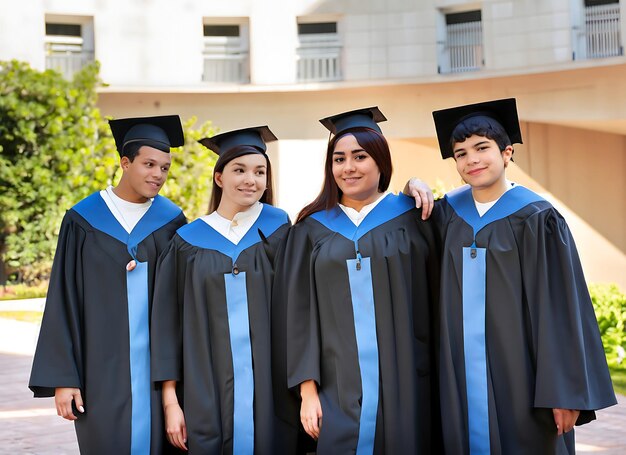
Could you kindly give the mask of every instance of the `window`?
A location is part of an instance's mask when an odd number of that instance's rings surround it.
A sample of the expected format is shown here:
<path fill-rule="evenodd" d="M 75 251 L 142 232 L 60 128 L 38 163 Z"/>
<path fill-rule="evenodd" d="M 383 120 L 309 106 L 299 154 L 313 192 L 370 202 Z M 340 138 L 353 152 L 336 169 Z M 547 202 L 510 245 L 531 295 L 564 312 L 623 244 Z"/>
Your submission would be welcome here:
<path fill-rule="evenodd" d="M 203 54 L 204 62 L 203 81 L 213 83 L 249 83 L 249 58 L 248 31 L 247 24 L 242 21 L 237 23 L 207 23 L 203 24 L 204 46 Z"/>
<path fill-rule="evenodd" d="M 83 17 L 47 17 L 45 25 L 46 35 L 45 39 L 46 61 L 46 68 L 57 70 L 69 79 L 84 66 L 94 60 L 93 19 Z"/>
<path fill-rule="evenodd" d="M 341 79 L 341 45 L 337 31 L 337 22 L 303 22 L 298 24 L 298 32 L 299 46 L 297 50 L 297 78 L 298 82 L 335 81 Z"/>
<path fill-rule="evenodd" d="M 578 28 L 582 30 L 580 39 L 575 39 L 578 46 L 578 53 L 574 52 L 574 58 L 600 58 L 623 55 L 623 47 L 621 43 L 621 33 L 620 6 L 618 0 L 584 0 L 584 26 Z"/>
<path fill-rule="evenodd" d="M 482 22 L 481 10 L 445 14 L 445 36 L 440 53 L 439 73 L 454 73 L 479 70 L 484 66 L 483 53 Z"/>

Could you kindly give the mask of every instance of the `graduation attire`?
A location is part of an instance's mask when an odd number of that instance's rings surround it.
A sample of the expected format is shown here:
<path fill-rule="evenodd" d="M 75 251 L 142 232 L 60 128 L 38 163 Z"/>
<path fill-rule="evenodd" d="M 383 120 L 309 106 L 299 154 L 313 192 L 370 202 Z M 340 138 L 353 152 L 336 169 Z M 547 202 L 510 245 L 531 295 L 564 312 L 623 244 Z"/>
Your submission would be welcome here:
<path fill-rule="evenodd" d="M 320 434 L 317 444 L 317 453 L 433 453 L 437 451 L 431 443 L 439 429 L 430 423 L 433 419 L 431 380 L 432 338 L 430 331 L 432 308 L 436 300 L 439 268 L 437 239 L 430 223 L 422 221 L 412 199 L 403 195 L 387 194 L 357 227 L 339 207 L 310 215 L 291 229 L 285 249 L 284 271 L 288 285 L 287 347 L 288 387 L 295 388 L 305 380 L 316 380 L 323 414 Z"/>
<path fill-rule="evenodd" d="M 76 412 L 75 427 L 81 452 L 91 454 L 162 454 L 165 446 L 161 404 L 161 392 L 153 387 L 150 381 L 149 358 L 149 317 L 157 258 L 166 247 L 177 229 L 187 223 L 181 209 L 164 197 L 156 196 L 144 215 L 129 233 L 122 226 L 110 210 L 100 193 L 95 193 L 77 204 L 66 213 L 61 226 L 37 348 L 35 353 L 29 385 L 35 397 L 52 397 L 57 387 L 80 388 L 86 412 Z M 141 119 L 138 129 L 128 132 L 134 125 L 126 125 L 124 135 L 130 138 L 154 137 L 151 124 L 145 137 L 147 119 Z M 160 147 L 179 144 L 170 140 L 164 130 L 157 128 Z M 180 124 L 179 116 L 169 116 L 165 128 L 170 129 L 174 119 Z M 135 270 L 127 271 L 126 266 L 133 259 L 137 264 Z M 120 153 L 124 145 L 120 141 Z"/>
<path fill-rule="evenodd" d="M 275 454 L 275 418 L 272 389 L 270 332 L 272 283 L 274 272 L 274 259 L 290 225 L 287 213 L 264 203 L 257 219 L 236 245 L 201 218 L 180 229 L 174 237 L 170 246 L 160 260 L 152 321 L 152 381 L 176 380 L 178 400 L 184 412 L 187 431 L 187 446 L 191 454 Z M 231 132 L 204 142 L 229 160 L 233 158 L 233 153 L 227 154 L 234 146 L 245 144 L 264 149 L 263 137 L 265 130 L 246 129 L 235 137 Z"/>
<path fill-rule="evenodd" d="M 577 426 L 595 419 L 594 411 L 616 403 L 595 316 L 572 235 L 564 219 L 546 200 L 522 186 L 513 186 L 481 217 L 477 212 L 470 185 L 449 192 L 436 206 L 432 219 L 442 230 L 443 246 L 441 289 L 440 392 L 445 454 L 574 454 L 574 430 L 558 437 L 552 408 L 580 410 Z M 441 150 L 451 153 L 445 142 Z M 479 111 L 489 107 L 483 104 Z"/>

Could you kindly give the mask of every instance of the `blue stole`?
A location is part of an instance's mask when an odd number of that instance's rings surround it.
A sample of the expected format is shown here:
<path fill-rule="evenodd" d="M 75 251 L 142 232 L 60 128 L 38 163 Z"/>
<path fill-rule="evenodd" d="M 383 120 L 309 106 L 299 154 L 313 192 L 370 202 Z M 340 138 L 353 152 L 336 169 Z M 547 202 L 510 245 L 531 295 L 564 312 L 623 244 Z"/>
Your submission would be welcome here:
<path fill-rule="evenodd" d="M 233 367 L 234 385 L 233 397 L 234 401 L 233 430 L 233 455 L 254 454 L 254 381 L 248 309 L 248 301 L 245 271 L 239 271 L 236 261 L 242 251 L 262 241 L 259 229 L 266 238 L 289 221 L 285 212 L 270 205 L 264 204 L 260 215 L 238 244 L 233 243 L 200 219 L 180 228 L 177 232 L 182 239 L 196 247 L 217 251 L 231 258 L 233 265 L 231 272 L 224 274 L 226 302 Z"/>
<path fill-rule="evenodd" d="M 357 241 L 364 235 L 388 221 L 402 215 L 415 207 L 413 199 L 406 196 L 389 194 L 356 226 L 338 205 L 327 211 L 317 212 L 310 216 L 329 229 L 354 242 L 355 246 L 356 258 L 346 260 L 350 287 L 362 391 L 361 413 L 359 423 L 359 432 L 356 453 L 360 455 L 372 455 L 374 448 L 374 440 L 376 429 L 376 421 L 379 398 L 379 361 L 374 296 L 370 258 L 361 256 Z"/>
<path fill-rule="evenodd" d="M 136 262 L 136 269 L 126 272 L 129 331 L 131 403 L 131 455 L 150 454 L 151 422 L 151 401 L 149 319 L 148 262 L 139 262 L 136 258 L 138 245 L 151 234 L 173 220 L 182 213 L 181 209 L 166 198 L 157 195 L 148 210 L 130 233 L 123 228 L 109 209 L 98 191 L 74 205 L 73 209 L 95 229 L 107 234 L 126 245 L 130 255 Z"/>
<path fill-rule="evenodd" d="M 476 236 L 480 230 L 489 224 L 507 217 L 532 203 L 544 200 L 537 194 L 521 186 L 517 185 L 504 193 L 496 203 L 481 218 L 477 211 L 470 186 L 466 185 L 448 193 L 445 198 L 453 209 L 473 230 L 473 244 L 469 247 L 463 247 L 463 278 L 462 289 L 464 350 L 470 455 L 488 455 L 490 450 L 486 345 L 486 247 L 480 248 L 476 246 Z"/>

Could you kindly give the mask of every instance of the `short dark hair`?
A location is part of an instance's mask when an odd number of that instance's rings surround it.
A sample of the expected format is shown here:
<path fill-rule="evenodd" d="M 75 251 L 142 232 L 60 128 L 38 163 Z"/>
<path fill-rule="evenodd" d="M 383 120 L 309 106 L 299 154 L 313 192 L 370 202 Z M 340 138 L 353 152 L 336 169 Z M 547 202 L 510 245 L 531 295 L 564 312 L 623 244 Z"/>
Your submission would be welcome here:
<path fill-rule="evenodd" d="M 455 143 L 463 142 L 468 138 L 474 135 L 482 136 L 495 141 L 501 152 L 508 146 L 512 145 L 510 138 L 506 131 L 499 122 L 491 117 L 482 115 L 467 118 L 458 123 L 451 134 L 450 143 L 453 150 Z"/>
<path fill-rule="evenodd" d="M 250 154 L 262 154 L 266 159 L 267 165 L 266 176 L 267 180 L 266 189 L 259 201 L 265 204 L 273 205 L 273 190 L 271 164 L 267 155 L 255 147 L 243 145 L 234 147 L 228 150 L 225 154 L 221 155 L 213 170 L 213 175 L 212 190 L 209 205 L 208 214 L 216 211 L 220 203 L 222 196 L 222 188 L 215 182 L 215 173 L 223 171 L 226 165 L 229 162 L 238 157 Z"/>
<path fill-rule="evenodd" d="M 140 148 L 144 145 L 140 142 L 130 142 L 132 143 L 128 143 L 123 149 L 123 152 L 122 157 L 127 157 L 131 163 L 132 163 L 139 153 Z"/>
<path fill-rule="evenodd" d="M 359 144 L 374 160 L 378 167 L 380 174 L 378 189 L 381 192 L 386 191 L 389 186 L 393 169 L 390 151 L 387 141 L 383 135 L 372 129 L 364 127 L 358 127 L 346 131 L 339 135 L 332 138 L 328 144 L 324 172 L 324 181 L 322 189 L 320 193 L 314 201 L 303 208 L 298 215 L 296 223 L 317 212 L 323 210 L 329 210 L 335 206 L 340 202 L 342 195 L 341 191 L 335 181 L 332 170 L 333 160 L 333 154 L 336 144 L 339 140 L 347 135 L 353 135 Z"/>

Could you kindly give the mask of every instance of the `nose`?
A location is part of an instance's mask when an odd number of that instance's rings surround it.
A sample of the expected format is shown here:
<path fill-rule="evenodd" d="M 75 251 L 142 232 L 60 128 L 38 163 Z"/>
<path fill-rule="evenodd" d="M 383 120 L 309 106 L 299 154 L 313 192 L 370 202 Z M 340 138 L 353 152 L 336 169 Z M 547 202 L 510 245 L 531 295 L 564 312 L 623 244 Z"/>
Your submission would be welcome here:
<path fill-rule="evenodd" d="M 254 183 L 254 177 L 253 173 L 249 172 L 246 172 L 244 175 L 244 183 L 248 185 L 253 185 Z"/>
<path fill-rule="evenodd" d="M 346 157 L 344 170 L 347 172 L 354 172 L 355 170 L 355 163 L 353 159 L 349 157 L 350 158 L 347 158 Z"/>

